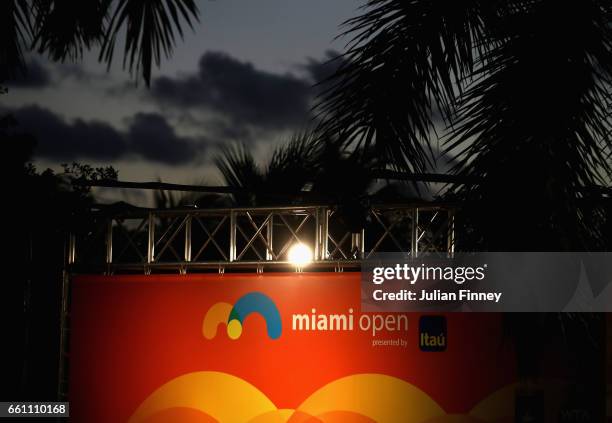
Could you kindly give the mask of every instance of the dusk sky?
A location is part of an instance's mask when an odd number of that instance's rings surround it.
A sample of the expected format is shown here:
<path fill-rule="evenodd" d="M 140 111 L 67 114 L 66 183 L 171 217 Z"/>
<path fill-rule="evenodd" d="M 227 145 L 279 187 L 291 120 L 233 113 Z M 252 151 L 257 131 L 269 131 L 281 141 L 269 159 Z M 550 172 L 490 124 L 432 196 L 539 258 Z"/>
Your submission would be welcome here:
<path fill-rule="evenodd" d="M 356 0 L 309 0 L 262 0 L 255 2 L 233 0 L 199 1 L 200 22 L 193 31 L 187 30 L 183 41 L 178 40 L 173 56 L 154 71 L 150 90 L 141 81 L 136 85 L 128 72 L 122 69 L 121 57 L 117 54 L 110 72 L 97 59 L 97 49 L 86 54 L 82 63 L 55 64 L 38 55 L 29 55 L 29 73 L 23 80 L 6 83 L 10 92 L 0 98 L 0 109 L 9 109 L 21 124 L 39 138 L 34 160 L 38 168 L 59 168 L 59 164 L 74 161 L 96 165 L 113 165 L 119 172 L 120 180 L 148 181 L 160 178 L 166 182 L 220 184 L 220 179 L 210 164 L 219 144 L 239 141 L 249 144 L 259 159 L 265 160 L 275 145 L 286 140 L 291 133 L 307 126 L 310 116 L 309 110 L 315 90 L 311 88 L 314 82 L 330 72 L 330 67 L 323 64 L 336 52 L 342 51 L 347 39 L 333 40 L 341 31 L 339 24 L 357 14 L 361 2 Z"/>

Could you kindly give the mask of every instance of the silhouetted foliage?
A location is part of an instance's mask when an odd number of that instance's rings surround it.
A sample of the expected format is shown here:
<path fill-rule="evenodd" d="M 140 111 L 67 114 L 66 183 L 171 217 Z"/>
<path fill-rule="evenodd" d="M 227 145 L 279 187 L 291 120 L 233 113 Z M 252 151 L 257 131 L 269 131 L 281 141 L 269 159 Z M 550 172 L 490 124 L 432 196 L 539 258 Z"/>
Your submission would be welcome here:
<path fill-rule="evenodd" d="M 371 0 L 363 7 L 364 13 L 343 23 L 349 28 L 341 35 L 351 37 L 347 51 L 342 56 L 343 62 L 336 73 L 327 82 L 328 86 L 316 108 L 323 121 L 318 129 L 325 137 L 338 136 L 342 144 L 363 147 L 365 152 L 371 149 L 399 168 L 415 172 L 425 172 L 432 161 L 432 150 L 428 148 L 431 132 L 434 128 L 432 109 L 439 110 L 446 119 L 452 119 L 458 91 L 461 87 L 463 79 L 471 75 L 476 59 L 474 53 L 479 50 L 489 11 L 486 2 L 473 1 L 451 2 L 387 0 Z"/>
<path fill-rule="evenodd" d="M 243 193 L 234 194 L 235 204 L 239 206 L 273 206 L 293 204 L 328 204 L 336 206 L 336 211 L 350 231 L 358 232 L 365 227 L 375 180 L 369 170 L 383 165 L 378 159 L 361 151 L 347 151 L 335 140 L 323 141 L 310 132 L 301 132 L 295 134 L 287 143 L 276 148 L 270 160 L 264 167 L 260 167 L 247 147 L 239 144 L 223 147 L 220 155 L 215 158 L 215 163 L 228 186 L 245 189 Z"/>
<path fill-rule="evenodd" d="M 140 74 L 148 87 L 151 80 L 152 65 L 160 66 L 162 56 L 169 58 L 176 43 L 176 35 L 183 36 L 183 26 L 185 22 L 191 29 L 198 18 L 199 11 L 194 0 L 152 0 L 148 1 L 130 0 L 98 0 L 75 2 L 64 0 L 7 0 L 0 3 L 0 26 L 2 33 L 0 40 L 0 81 L 16 77 L 16 72 L 25 72 L 24 53 L 30 49 L 46 55 L 53 61 L 80 60 L 84 51 L 96 46 L 101 47 L 99 59 L 110 67 L 119 35 L 125 33 L 125 45 L 123 51 L 123 65 L 133 74 Z"/>
<path fill-rule="evenodd" d="M 322 137 L 338 136 L 341 145 L 361 147 L 393 162 L 395 168 L 411 172 L 426 172 L 433 159 L 432 146 L 438 139 L 435 114 L 439 114 L 446 126 L 443 141 L 449 154 L 458 155 L 459 163 L 452 171 L 461 176 L 479 178 L 475 185 L 456 184 L 449 192 L 448 199 L 461 201 L 463 205 L 457 221 L 458 250 L 524 251 L 589 250 L 609 249 L 612 236 L 610 229 L 610 194 L 584 195 L 584 189 L 596 184 L 609 184 L 612 176 L 609 99 L 611 94 L 612 54 L 611 3 L 603 0 L 569 1 L 535 0 L 483 1 L 369 0 L 361 15 L 346 22 L 350 40 L 343 64 L 331 79 L 316 108 L 322 120 L 318 130 Z M 604 394 L 601 373 L 601 316 L 537 315 L 506 316 L 506 326 L 517 351 L 518 376 L 536 379 L 541 373 L 543 334 L 561 330 L 568 332 L 567 350 L 573 361 L 566 364 L 573 372 L 573 385 L 593 418 L 602 416 Z"/>
<path fill-rule="evenodd" d="M 5 301 L 4 309 L 10 317 L 3 333 L 12 341 L 4 343 L 4 353 L 9 357 L 3 361 L 2 397 L 14 400 L 50 400 L 56 398 L 59 327 L 62 273 L 64 266 L 67 232 L 86 233 L 95 225 L 90 211 L 93 201 L 89 188 L 73 187 L 72 180 L 79 179 L 116 178 L 117 174 L 113 168 L 96 168 L 76 163 L 64 166 L 64 172 L 57 173 L 49 169 L 40 172 L 29 162 L 37 141 L 31 136 L 16 130 L 16 122 L 11 115 L 0 117 L 0 141 L 3 147 L 3 171 L 5 175 L 5 216 L 3 230 L 5 262 L 9 265 L 4 268 L 6 282 L 2 286 L 2 297 Z"/>
<path fill-rule="evenodd" d="M 42 54 L 47 53 L 52 61 L 63 61 L 68 60 L 75 61 L 81 59 L 84 51 L 99 43 L 104 36 L 107 15 L 111 0 L 83 2 L 75 2 L 51 0 L 40 0 L 31 2 L 30 18 L 33 24 L 32 43 L 32 48 Z"/>
<path fill-rule="evenodd" d="M 9 0 L 0 2 L 0 82 L 15 76 L 17 72 L 23 72 L 25 68 L 25 64 L 23 59 L 24 51 L 28 49 L 27 45 L 32 35 L 32 27 L 30 15 L 30 5 L 24 1 L 14 0 Z"/>
<path fill-rule="evenodd" d="M 432 159 L 432 145 L 437 139 L 434 117 L 438 113 L 447 125 L 443 139 L 448 154 L 458 155 L 459 163 L 452 170 L 459 175 L 483 181 L 472 186 L 459 184 L 451 189 L 465 204 L 460 227 L 467 231 L 458 236 L 464 249 L 515 250 L 564 250 L 601 249 L 610 238 L 605 232 L 606 209 L 599 206 L 584 209 L 580 193 L 583 188 L 598 184 L 608 184 L 612 173 L 609 132 L 611 121 L 608 106 L 612 68 L 612 5 L 602 0 L 560 3 L 552 0 L 493 2 L 480 1 L 440 2 L 425 0 L 369 0 L 361 15 L 346 22 L 351 39 L 344 63 L 329 82 L 330 86 L 316 106 L 323 120 L 318 129 L 321 136 L 338 136 L 341 144 L 361 147 L 391 161 L 395 167 L 414 172 L 426 171 Z"/>
<path fill-rule="evenodd" d="M 119 0 L 114 12 L 109 13 L 110 21 L 104 36 L 100 58 L 110 66 L 113 57 L 114 49 L 119 33 L 125 28 L 124 68 L 128 64 L 130 72 L 140 72 L 148 86 L 150 84 L 152 63 L 160 67 L 162 54 L 168 59 L 175 44 L 176 32 L 182 39 L 183 33 L 180 20 L 184 20 L 193 30 L 193 21 L 198 21 L 198 9 L 194 0 L 155 0 L 151 1 Z"/>
<path fill-rule="evenodd" d="M 569 2 L 537 1 L 508 12 L 500 21 L 490 43 L 497 42 L 480 61 L 478 72 L 483 77 L 473 82 L 463 97 L 448 144 L 450 150 L 458 148 L 461 160 L 454 170 L 464 176 L 482 178 L 483 182 L 475 187 L 456 187 L 462 197 L 468 200 L 468 215 L 482 239 L 482 247 L 495 250 L 525 249 L 525 243 L 513 235 L 528 230 L 529 248 L 539 250 L 578 250 L 598 248 L 603 237 L 599 227 L 585 220 L 578 196 L 581 188 L 605 183 L 611 169 L 604 150 L 610 146 L 608 135 L 611 121 L 607 103 L 612 65 L 612 32 L 609 28 L 609 5 L 597 1 Z"/>
<path fill-rule="evenodd" d="M 276 148 L 269 161 L 262 169 L 256 162 L 252 154 L 245 145 L 238 144 L 223 147 L 220 155 L 215 158 L 215 163 L 228 186 L 244 188 L 249 194 L 236 194 L 235 199 L 237 204 L 250 206 L 301 202 L 320 203 L 330 203 L 341 202 L 345 199 L 350 198 L 357 200 L 366 195 L 373 182 L 369 170 L 377 162 L 372 158 L 366 158 L 360 151 L 352 152 L 344 150 L 336 141 L 320 141 L 310 132 L 302 132 L 294 135 L 287 143 Z"/>

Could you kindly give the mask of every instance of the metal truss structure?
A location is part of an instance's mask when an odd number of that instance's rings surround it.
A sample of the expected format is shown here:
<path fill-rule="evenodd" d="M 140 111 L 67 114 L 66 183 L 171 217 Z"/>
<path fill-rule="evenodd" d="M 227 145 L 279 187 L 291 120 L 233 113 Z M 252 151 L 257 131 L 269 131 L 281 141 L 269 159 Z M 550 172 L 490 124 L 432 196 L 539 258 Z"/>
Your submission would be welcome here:
<path fill-rule="evenodd" d="M 216 269 L 222 272 L 226 269 L 249 268 L 262 271 L 266 268 L 285 268 L 293 266 L 287 257 L 288 249 L 297 242 L 311 247 L 313 254 L 312 268 L 342 269 L 359 267 L 360 261 L 378 252 L 401 252 L 413 254 L 426 251 L 452 252 L 454 248 L 454 207 L 433 202 L 412 205 L 375 206 L 362 210 L 346 210 L 339 207 L 323 206 L 258 208 L 149 210 L 119 213 L 99 219 L 95 229 L 83 234 L 71 234 L 67 261 L 72 271 L 101 272 L 108 274 L 127 272 L 182 272 Z"/>

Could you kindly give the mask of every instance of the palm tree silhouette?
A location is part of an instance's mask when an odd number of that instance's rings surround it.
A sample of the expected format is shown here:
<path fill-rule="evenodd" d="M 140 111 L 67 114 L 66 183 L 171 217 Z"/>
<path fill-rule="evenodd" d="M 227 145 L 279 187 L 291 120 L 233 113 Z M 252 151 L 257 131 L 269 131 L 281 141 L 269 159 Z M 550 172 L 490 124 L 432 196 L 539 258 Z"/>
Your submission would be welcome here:
<path fill-rule="evenodd" d="M 389 186 L 377 187 L 370 171 L 374 167 L 380 162 L 373 157 L 368 157 L 358 150 L 350 152 L 343 150 L 336 140 L 321 140 L 313 132 L 305 131 L 294 134 L 288 142 L 277 147 L 268 162 L 263 166 L 259 166 L 248 147 L 243 144 L 225 146 L 215 159 L 215 163 L 227 186 L 244 189 L 233 195 L 234 204 L 238 206 L 275 206 L 292 204 L 297 205 L 332 205 L 337 218 L 336 223 L 338 232 L 342 230 L 357 233 L 366 227 L 372 198 Z M 379 187 L 378 192 L 371 192 Z"/>
<path fill-rule="evenodd" d="M 260 206 L 299 203 L 340 204 L 350 201 L 358 201 L 366 197 L 374 181 L 369 170 L 376 162 L 373 157 L 366 158 L 358 152 L 348 152 L 342 149 L 335 140 L 322 141 L 312 132 L 304 131 L 295 133 L 288 142 L 277 147 L 274 151 L 268 163 L 260 167 L 247 146 L 243 144 L 224 146 L 214 161 L 226 184 L 231 187 L 243 188 L 245 192 L 234 195 L 235 204 L 242 206 Z"/>
<path fill-rule="evenodd" d="M 457 225 L 458 250 L 543 251 L 604 250 L 610 246 L 610 202 L 592 201 L 595 196 L 583 195 L 584 189 L 597 184 L 609 184 L 612 173 L 610 130 L 612 121 L 608 108 L 612 70 L 612 4 L 601 0 L 570 1 L 534 0 L 484 1 L 368 0 L 361 15 L 345 22 L 350 41 L 339 70 L 326 82 L 328 87 L 315 107 L 321 120 L 318 130 L 322 137 L 337 136 L 343 146 L 360 146 L 365 151 L 373 151 L 401 171 L 425 173 L 435 159 L 432 146 L 442 125 L 445 150 L 459 159 L 453 173 L 479 181 L 474 185 L 453 185 L 448 194 L 464 201 Z M 595 357 L 601 349 L 601 315 L 536 314 L 506 315 L 506 326 L 516 348 L 519 374 L 523 380 L 538 377 L 542 361 L 541 333 L 562 332 L 568 335 L 567 355 L 579 357 L 575 382 L 585 393 L 582 404 L 590 410 L 599 410 L 601 369 Z"/>
<path fill-rule="evenodd" d="M 464 248 L 498 250 L 577 250 L 602 248 L 606 235 L 602 232 L 605 210 L 594 208 L 584 209 L 577 194 L 587 186 L 609 183 L 611 173 L 608 100 L 612 73 L 612 28 L 609 24 L 612 6 L 604 1 L 559 2 L 550 0 L 490 2 L 480 1 L 449 2 L 385 0 L 370 0 L 362 14 L 346 22 L 348 29 L 344 34 L 352 37 L 340 69 L 327 81 L 328 87 L 316 108 L 322 121 L 318 129 L 322 136 L 337 135 L 343 145 L 358 145 L 383 157 L 397 168 L 411 172 L 425 172 L 434 159 L 431 146 L 437 129 L 435 116 L 439 116 L 445 125 L 442 141 L 447 151 L 459 157 L 459 165 L 453 168 L 457 175 L 476 178 L 480 183 L 473 186 L 454 186 L 452 191 L 467 202 L 465 215 L 472 230 Z"/>
<path fill-rule="evenodd" d="M 182 37 L 185 24 L 193 29 L 193 23 L 198 20 L 198 8 L 194 0 L 152 0 L 148 1 L 128 0 L 95 0 L 84 2 L 74 2 L 58 0 L 8 0 L 0 3 L 0 81 L 12 78 L 18 73 L 25 71 L 24 52 L 31 50 L 47 55 L 53 61 L 77 60 L 81 58 L 84 51 L 96 46 L 100 47 L 99 59 L 110 67 L 119 35 L 125 30 L 125 44 L 123 54 L 123 65 L 132 73 L 140 74 L 148 87 L 151 80 L 151 69 L 153 64 L 159 67 L 163 56 L 169 58 L 176 43 L 176 35 Z"/>
<path fill-rule="evenodd" d="M 316 147 L 310 143 L 307 135 L 295 135 L 287 144 L 279 146 L 275 149 L 269 162 L 263 167 L 259 166 L 247 145 L 243 144 L 238 144 L 223 146 L 219 154 L 215 157 L 214 162 L 224 181 L 228 186 L 244 189 L 244 191 L 233 195 L 234 203 L 239 206 L 261 206 L 273 204 L 277 205 L 283 202 L 294 202 L 299 197 L 303 187 L 310 181 L 314 173 L 313 163 L 316 152 Z"/>

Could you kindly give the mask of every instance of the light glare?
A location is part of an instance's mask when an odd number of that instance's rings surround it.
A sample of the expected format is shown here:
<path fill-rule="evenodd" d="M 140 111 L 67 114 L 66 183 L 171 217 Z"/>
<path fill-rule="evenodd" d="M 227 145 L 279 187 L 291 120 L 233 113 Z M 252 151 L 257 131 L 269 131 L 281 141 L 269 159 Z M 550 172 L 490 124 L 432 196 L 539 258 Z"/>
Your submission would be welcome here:
<path fill-rule="evenodd" d="M 288 258 L 291 263 L 297 266 L 303 266 L 311 262 L 312 262 L 313 256 L 311 249 L 307 246 L 301 243 L 293 244 L 288 253 Z"/>

